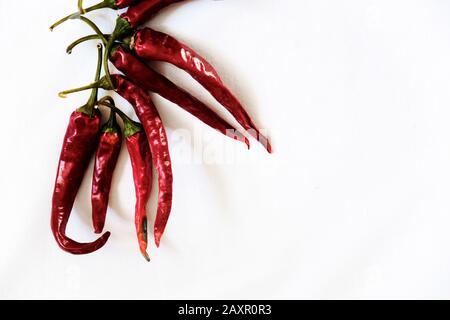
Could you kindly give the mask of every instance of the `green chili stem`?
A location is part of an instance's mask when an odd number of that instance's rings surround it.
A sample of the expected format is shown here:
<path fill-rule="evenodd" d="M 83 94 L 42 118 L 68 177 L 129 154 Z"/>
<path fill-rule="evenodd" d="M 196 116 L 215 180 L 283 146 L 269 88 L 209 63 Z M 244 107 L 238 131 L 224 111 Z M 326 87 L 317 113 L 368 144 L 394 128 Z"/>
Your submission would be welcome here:
<path fill-rule="evenodd" d="M 98 87 L 93 87 L 92 90 L 91 94 L 87 103 L 82 107 L 78 109 L 78 110 L 87 114 L 91 116 L 93 116 L 98 99 Z M 95 77 L 95 82 L 99 82 L 100 77 L 102 68 L 102 64 L 103 48 L 101 44 L 97 45 L 98 51 L 98 59 Z"/>
<path fill-rule="evenodd" d="M 63 91 L 58 94 L 61 98 L 66 98 L 67 95 L 74 93 L 85 91 L 91 89 L 98 88 L 96 89 L 113 90 L 115 89 L 111 87 L 107 81 L 105 77 L 104 77 L 100 79 L 100 80 L 85 86 L 68 90 Z"/>
<path fill-rule="evenodd" d="M 62 98 L 66 98 L 67 95 L 74 93 L 85 91 L 90 89 L 99 88 L 99 84 L 97 83 L 93 83 L 86 86 L 81 87 L 73 89 L 66 90 L 59 93 L 57 94 Z"/>
<path fill-rule="evenodd" d="M 108 41 L 104 35 L 101 31 L 96 24 L 89 19 L 82 16 L 80 16 L 79 19 L 89 25 L 99 37 L 105 45 L 108 44 Z"/>
<path fill-rule="evenodd" d="M 78 0 L 78 9 L 81 14 L 85 14 L 86 13 L 83 7 L 83 0 Z"/>
<path fill-rule="evenodd" d="M 103 45 L 99 44 L 97 45 L 98 51 L 98 59 L 95 77 L 95 82 L 98 82 L 100 79 L 102 67 Z M 96 104 L 98 100 L 98 92 L 99 88 L 97 88 L 99 87 L 93 88 L 88 104 L 90 106 L 95 107 Z"/>
<path fill-rule="evenodd" d="M 75 12 L 61 19 L 52 25 L 50 28 L 51 31 L 58 26 L 63 23 L 69 20 L 73 19 L 77 19 L 81 16 L 81 12 Z M 104 1 L 100 3 L 84 9 L 84 13 L 86 13 L 97 10 L 105 8 L 111 8 L 111 5 L 107 2 L 109 1 Z"/>
<path fill-rule="evenodd" d="M 114 101 L 111 96 L 107 96 L 99 100 L 98 104 L 101 105 L 105 106 L 116 112 L 121 118 L 124 124 L 124 134 L 126 138 L 128 138 L 134 135 L 139 132 L 143 131 L 143 128 L 141 124 L 132 120 L 131 118 L 126 115 L 123 111 L 116 107 Z"/>
<path fill-rule="evenodd" d="M 66 52 L 69 54 L 71 54 L 73 49 L 80 44 L 91 40 L 96 40 L 100 39 L 100 36 L 96 34 L 92 34 L 94 35 L 89 35 L 81 38 L 77 40 L 72 43 L 67 47 Z M 106 38 L 109 39 L 109 35 L 105 35 Z"/>
<path fill-rule="evenodd" d="M 108 83 L 110 87 L 114 88 L 110 74 L 108 61 L 109 59 L 109 53 L 114 42 L 114 35 L 111 35 L 108 40 L 107 40 L 105 36 L 101 31 L 95 24 L 95 23 L 88 19 L 84 17 L 80 17 L 80 21 L 81 20 L 89 25 L 95 32 L 100 38 L 103 42 L 106 48 L 104 56 L 104 64 L 105 76 Z"/>
<path fill-rule="evenodd" d="M 104 125 L 102 128 L 102 132 L 109 133 L 115 133 L 117 132 L 118 124 L 117 126 L 116 111 L 112 109 L 111 108 L 110 115 L 110 116 L 108 120 Z"/>
<path fill-rule="evenodd" d="M 130 34 L 133 30 L 131 26 L 127 20 L 119 17 L 116 22 L 115 28 L 113 32 L 109 38 L 106 47 L 104 57 L 104 69 L 106 78 L 112 87 L 114 87 L 111 79 L 108 60 L 116 40 L 121 40 L 125 36 Z"/>
<path fill-rule="evenodd" d="M 105 49 L 104 58 L 104 66 L 105 76 L 107 80 L 107 81 L 114 89 L 114 86 L 111 77 L 109 66 L 109 52 L 111 51 L 112 43 L 111 45 L 109 40 L 108 43 L 106 51 Z M 110 39 L 111 41 L 111 38 Z"/>

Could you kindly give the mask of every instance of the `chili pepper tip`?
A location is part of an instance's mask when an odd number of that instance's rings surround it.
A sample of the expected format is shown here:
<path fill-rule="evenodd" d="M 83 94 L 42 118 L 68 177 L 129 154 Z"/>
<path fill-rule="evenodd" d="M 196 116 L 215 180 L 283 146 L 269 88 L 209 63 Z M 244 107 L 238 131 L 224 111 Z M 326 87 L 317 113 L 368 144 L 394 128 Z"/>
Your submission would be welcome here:
<path fill-rule="evenodd" d="M 160 246 L 161 239 L 162 235 L 162 233 L 158 231 L 155 231 L 155 243 L 157 248 L 161 247 Z"/>
<path fill-rule="evenodd" d="M 141 251 L 141 253 L 147 262 L 150 262 L 151 260 L 147 252 L 145 251 Z"/>
<path fill-rule="evenodd" d="M 67 95 L 65 93 L 61 92 L 57 94 L 59 95 L 58 96 L 61 98 L 66 99 L 67 97 Z"/>
<path fill-rule="evenodd" d="M 251 148 L 250 142 L 248 138 L 245 138 L 245 143 L 247 146 L 249 151 Z"/>
<path fill-rule="evenodd" d="M 266 148 L 269 154 L 273 154 L 273 150 L 271 145 L 270 142 L 267 142 L 267 144 Z"/>

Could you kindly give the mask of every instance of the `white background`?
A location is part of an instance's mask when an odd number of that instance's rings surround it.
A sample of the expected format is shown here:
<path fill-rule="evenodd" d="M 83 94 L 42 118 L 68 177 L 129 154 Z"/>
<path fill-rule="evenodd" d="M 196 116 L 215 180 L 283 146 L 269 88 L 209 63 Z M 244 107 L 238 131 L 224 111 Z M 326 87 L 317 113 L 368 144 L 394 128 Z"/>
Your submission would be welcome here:
<path fill-rule="evenodd" d="M 0 298 L 135 298 L 139 299 L 342 298 L 450 298 L 450 1 L 440 0 L 259 0 L 191 1 L 166 10 L 149 25 L 178 37 L 211 61 L 260 126 L 269 130 L 276 153 L 270 156 L 254 142 L 251 151 L 217 134 L 174 105 L 154 97 L 170 135 L 175 178 L 173 213 L 160 250 L 151 245 L 152 263 L 146 263 L 139 253 L 133 225 L 134 192 L 129 161 L 124 147 L 115 177 L 106 229 L 113 233 L 105 248 L 89 256 L 71 256 L 59 250 L 51 234 L 49 224 L 52 190 L 61 144 L 70 113 L 87 99 L 88 93 L 74 95 L 65 100 L 58 99 L 57 91 L 91 82 L 95 65 L 95 42 L 83 45 L 67 57 L 64 47 L 74 39 L 91 32 L 82 22 L 72 21 L 50 33 L 48 27 L 55 19 L 75 9 L 76 1 L 0 1 L 1 76 L 0 239 Z M 95 240 L 90 220 L 90 172 L 82 186 L 67 232 L 76 241 Z M 231 119 L 190 77 L 172 67 L 157 65 L 159 69 Z M 90 15 L 106 33 L 111 31 L 115 14 L 111 11 Z M 203 141 L 203 149 L 179 133 L 179 128 L 193 132 Z M 131 107 L 118 98 L 120 106 L 131 115 Z M 154 204 L 148 207 L 153 221 Z"/>

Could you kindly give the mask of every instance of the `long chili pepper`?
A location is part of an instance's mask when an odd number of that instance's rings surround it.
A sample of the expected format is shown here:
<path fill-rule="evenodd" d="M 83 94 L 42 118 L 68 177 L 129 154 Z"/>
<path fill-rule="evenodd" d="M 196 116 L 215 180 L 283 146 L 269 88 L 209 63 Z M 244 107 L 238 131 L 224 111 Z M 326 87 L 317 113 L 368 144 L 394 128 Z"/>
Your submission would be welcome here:
<path fill-rule="evenodd" d="M 133 121 L 122 112 L 114 106 L 114 102 L 111 97 L 106 97 L 98 102 L 117 111 L 122 118 L 124 125 L 124 134 L 132 165 L 136 197 L 135 214 L 135 224 L 140 250 L 146 260 L 151 261 L 147 252 L 148 244 L 148 228 L 146 206 L 151 195 L 152 181 L 152 155 L 150 151 L 149 142 L 141 124 Z"/>
<path fill-rule="evenodd" d="M 169 35 L 148 28 L 144 28 L 135 34 L 131 49 L 142 59 L 153 61 L 162 61 L 170 63 L 186 71 L 204 87 L 210 92 L 212 96 L 228 110 L 245 130 L 263 145 L 271 154 L 272 148 L 268 139 L 262 135 L 253 121 L 240 102 L 223 83 L 215 69 L 203 58 L 193 50 Z"/>
<path fill-rule="evenodd" d="M 73 206 L 74 202 L 83 178 L 85 172 L 91 158 L 94 154 L 100 131 L 101 117 L 99 111 L 95 108 L 98 90 L 94 88 L 87 104 L 76 111 L 72 114 L 69 123 L 64 140 L 59 162 L 52 201 L 51 226 L 54 237 L 60 247 L 65 251 L 74 254 L 87 254 L 95 251 L 102 247 L 108 240 L 111 233 L 107 232 L 94 242 L 90 243 L 79 243 L 66 236 L 66 228 Z M 96 79 L 97 81 L 100 75 L 102 50 L 100 45 L 98 52 L 99 52 L 99 61 L 97 66 Z"/>
<path fill-rule="evenodd" d="M 114 9 L 118 9 L 125 8 L 129 6 L 143 0 L 105 0 L 97 4 L 87 8 L 83 8 L 83 1 L 79 0 L 78 4 L 79 8 L 79 11 L 71 14 L 61 19 L 55 23 L 49 28 L 52 30 L 61 24 L 71 19 L 76 19 L 80 17 L 80 15 L 97 10 L 107 8 Z"/>
<path fill-rule="evenodd" d="M 112 110 L 108 122 L 102 127 L 101 134 L 95 158 L 95 164 L 93 177 L 91 197 L 92 207 L 92 216 L 94 229 L 96 233 L 102 233 L 105 223 L 110 191 L 113 175 L 120 153 L 122 138 L 121 130 L 116 121 L 116 114 L 114 110 Z"/>
<path fill-rule="evenodd" d="M 158 206 L 154 229 L 155 242 L 158 248 L 163 234 L 171 211 L 173 194 L 172 193 L 173 178 L 172 167 L 166 132 L 159 114 L 150 97 L 144 90 L 134 84 L 123 76 L 116 75 L 112 75 L 112 79 L 118 94 L 120 95 L 132 105 L 146 132 L 151 151 L 153 158 L 154 165 L 158 173 L 159 190 L 158 201 Z"/>
<path fill-rule="evenodd" d="M 180 88 L 168 79 L 145 64 L 133 55 L 117 45 L 112 51 L 110 59 L 116 68 L 122 72 L 136 83 L 139 83 L 140 87 L 146 90 L 154 92 L 184 109 L 206 124 L 232 139 L 243 142 L 250 148 L 250 143 L 247 138 L 230 124 L 223 119 L 209 107 L 199 100 L 184 90 Z M 71 53 L 73 48 L 82 42 L 94 39 L 98 39 L 98 35 L 91 35 L 77 40 L 67 47 L 67 52 Z M 100 86 L 104 89 L 110 90 L 114 88 L 108 84 L 106 79 L 102 79 Z"/>

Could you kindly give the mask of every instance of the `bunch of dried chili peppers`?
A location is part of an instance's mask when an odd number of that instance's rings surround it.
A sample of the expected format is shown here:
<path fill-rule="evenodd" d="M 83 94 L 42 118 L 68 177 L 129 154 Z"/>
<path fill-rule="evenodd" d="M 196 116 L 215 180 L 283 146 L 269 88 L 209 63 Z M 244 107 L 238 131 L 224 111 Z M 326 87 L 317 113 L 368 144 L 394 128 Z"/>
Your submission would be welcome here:
<path fill-rule="evenodd" d="M 169 35 L 149 28 L 138 28 L 161 10 L 182 0 L 107 0 L 85 9 L 82 0 L 78 0 L 78 11 L 62 19 L 53 25 L 51 29 L 68 20 L 79 20 L 88 24 L 95 33 L 74 41 L 67 49 L 68 54 L 78 45 L 89 40 L 99 40 L 97 69 L 94 82 L 86 86 L 61 92 L 60 96 L 85 90 L 93 90 L 86 104 L 72 113 L 64 140 L 59 162 L 52 203 L 51 225 L 54 236 L 58 244 L 64 251 L 74 254 L 88 254 L 103 247 L 111 234 L 107 232 L 93 243 L 79 243 L 66 236 L 66 228 L 75 199 L 90 161 L 95 158 L 91 197 L 93 226 L 96 233 L 101 234 L 104 228 L 113 174 L 124 138 L 131 160 L 136 196 L 135 223 L 140 252 L 149 261 L 148 248 L 147 204 L 151 193 L 153 166 L 157 172 L 159 189 L 157 210 L 154 228 L 155 244 L 159 246 L 171 212 L 173 176 L 168 140 L 162 120 L 148 92 L 154 92 L 184 109 L 206 124 L 233 139 L 243 142 L 250 148 L 250 143 L 246 136 L 222 118 L 209 107 L 146 64 L 150 61 L 168 62 L 187 72 L 196 80 L 222 105 L 228 110 L 247 133 L 262 143 L 270 154 L 272 149 L 268 139 L 262 135 L 239 101 L 224 84 L 215 69 L 203 58 L 193 50 Z M 127 11 L 118 17 L 113 34 L 103 34 L 94 22 L 83 16 L 89 12 L 104 8 L 119 9 L 128 7 Z M 113 98 L 107 95 L 99 100 L 98 93 L 100 88 L 114 91 L 128 101 L 135 111 L 140 123 L 133 121 L 115 105 Z M 109 108 L 110 117 L 103 126 L 99 107 Z M 109 74 L 109 61 L 123 74 Z M 117 116 L 122 119 L 123 129 L 118 125 Z"/>

